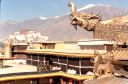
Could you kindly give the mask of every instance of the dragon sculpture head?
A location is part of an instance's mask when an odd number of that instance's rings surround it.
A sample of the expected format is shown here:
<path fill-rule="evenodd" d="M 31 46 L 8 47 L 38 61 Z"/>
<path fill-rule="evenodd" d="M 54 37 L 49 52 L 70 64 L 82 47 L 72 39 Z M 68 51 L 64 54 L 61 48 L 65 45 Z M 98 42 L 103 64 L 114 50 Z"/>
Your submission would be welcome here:
<path fill-rule="evenodd" d="M 68 5 L 69 9 L 70 7 L 71 12 L 70 17 L 71 23 L 77 31 L 77 26 L 81 26 L 80 27 L 85 29 L 89 31 L 93 31 L 95 29 L 95 25 L 100 21 L 101 21 L 101 18 L 98 13 L 97 15 L 94 14 L 90 14 L 82 13 L 78 13 L 76 9 L 77 9 L 74 3 L 70 1 Z"/>

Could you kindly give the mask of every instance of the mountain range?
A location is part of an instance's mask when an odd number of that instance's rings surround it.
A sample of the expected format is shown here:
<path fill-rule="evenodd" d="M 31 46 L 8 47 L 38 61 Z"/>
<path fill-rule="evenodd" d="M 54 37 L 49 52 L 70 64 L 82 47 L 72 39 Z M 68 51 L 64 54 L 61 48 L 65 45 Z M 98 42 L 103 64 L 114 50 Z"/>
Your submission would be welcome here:
<path fill-rule="evenodd" d="M 69 15 L 68 13 L 62 16 L 58 16 L 51 18 L 39 17 L 26 20 L 22 21 L 23 22 L 8 21 L 0 21 L 0 31 L 1 31 L 0 35 L 0 39 L 7 39 L 9 35 L 17 31 L 29 29 L 30 30 L 35 30 L 42 33 L 43 35 L 48 36 L 49 36 L 49 40 L 56 41 L 74 41 L 82 39 L 92 39 L 93 37 L 93 32 L 89 32 L 81 28 L 78 28 L 77 32 L 70 23 Z M 95 14 L 99 13 L 99 14 L 102 18 L 103 21 L 106 20 L 117 17 L 122 16 L 128 15 L 128 10 L 124 10 L 124 9 L 117 8 L 107 5 L 99 4 L 97 5 L 91 4 L 88 5 L 80 9 L 78 9 L 78 12 L 91 13 L 95 13 Z"/>

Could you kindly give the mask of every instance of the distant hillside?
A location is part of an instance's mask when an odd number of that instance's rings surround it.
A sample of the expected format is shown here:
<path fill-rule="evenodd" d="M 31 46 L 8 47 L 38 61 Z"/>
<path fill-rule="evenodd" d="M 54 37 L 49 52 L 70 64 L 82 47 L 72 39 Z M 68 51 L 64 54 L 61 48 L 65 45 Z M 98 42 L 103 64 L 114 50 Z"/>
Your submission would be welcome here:
<path fill-rule="evenodd" d="M 0 22 L 0 31 L 3 33 L 0 33 L 0 39 L 5 38 L 6 38 L 11 34 L 17 31 L 23 30 L 26 29 L 35 30 L 42 33 L 44 35 L 45 35 L 49 36 L 49 40 L 55 40 L 60 41 L 58 40 L 63 40 L 67 41 L 72 40 L 87 39 L 91 39 L 93 35 L 92 36 L 92 32 L 88 32 L 85 30 L 80 28 L 79 27 L 77 32 L 70 23 L 69 17 L 68 13 L 66 16 L 66 14 L 63 16 L 55 17 L 51 18 L 47 18 L 41 17 L 31 19 L 20 22 L 6 21 L 8 22 Z M 106 5 L 101 4 L 99 5 L 94 5 L 88 6 L 88 5 L 80 9 L 80 12 L 93 13 L 98 13 L 99 11 L 99 15 L 104 19 L 102 20 L 105 20 L 116 17 L 126 15 L 128 14 L 128 10 L 121 9 L 113 7 Z"/>
<path fill-rule="evenodd" d="M 88 13 L 94 13 L 95 14 L 99 13 L 99 14 L 102 18 L 102 20 L 105 20 L 117 17 L 127 15 L 128 14 L 128 10 L 123 9 L 110 6 L 110 5 L 103 4 L 99 4 L 97 5 L 93 5 L 88 8 L 85 7 L 87 6 L 83 7 L 83 10 L 80 11 Z M 84 8 L 85 8 L 86 9 L 84 9 Z"/>

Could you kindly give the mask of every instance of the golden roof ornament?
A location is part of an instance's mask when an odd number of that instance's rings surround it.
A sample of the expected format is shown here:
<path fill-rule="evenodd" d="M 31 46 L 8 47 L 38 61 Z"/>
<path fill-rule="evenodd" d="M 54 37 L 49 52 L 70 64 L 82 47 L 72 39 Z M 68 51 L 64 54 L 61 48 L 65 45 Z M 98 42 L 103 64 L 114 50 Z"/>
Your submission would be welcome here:
<path fill-rule="evenodd" d="M 76 9 L 77 9 L 74 3 L 70 1 L 68 4 L 69 7 L 71 11 L 70 18 L 71 19 L 71 23 L 77 31 L 77 26 L 81 26 L 80 27 L 85 29 L 89 31 L 93 31 L 95 27 L 96 24 L 100 21 L 101 21 L 101 17 L 97 14 L 98 15 L 93 14 L 79 13 L 78 13 Z"/>

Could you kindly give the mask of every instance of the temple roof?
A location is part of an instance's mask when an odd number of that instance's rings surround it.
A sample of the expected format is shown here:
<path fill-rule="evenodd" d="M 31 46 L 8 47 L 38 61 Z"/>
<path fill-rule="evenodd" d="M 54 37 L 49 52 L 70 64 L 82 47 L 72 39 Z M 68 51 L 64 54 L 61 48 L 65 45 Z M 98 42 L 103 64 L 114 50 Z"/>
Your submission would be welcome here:
<path fill-rule="evenodd" d="M 112 52 L 108 52 L 107 54 L 103 55 L 103 59 L 107 59 L 109 56 L 113 55 L 115 61 L 116 60 L 128 60 L 128 49 L 126 48 L 122 49 L 124 48 L 120 49 L 118 49 Z"/>

